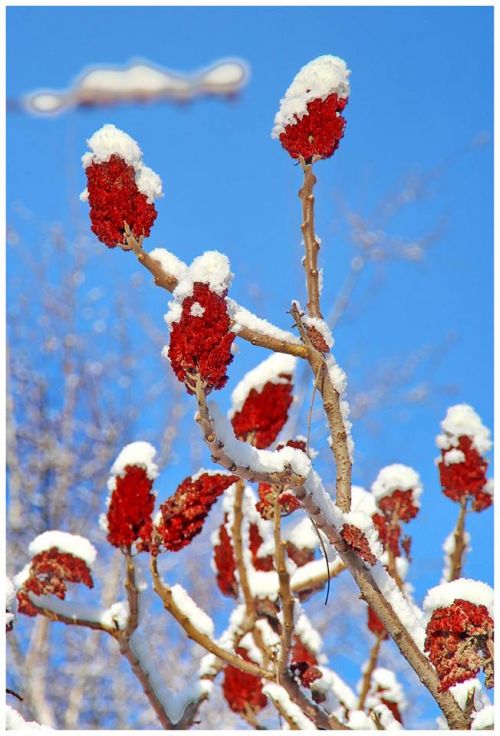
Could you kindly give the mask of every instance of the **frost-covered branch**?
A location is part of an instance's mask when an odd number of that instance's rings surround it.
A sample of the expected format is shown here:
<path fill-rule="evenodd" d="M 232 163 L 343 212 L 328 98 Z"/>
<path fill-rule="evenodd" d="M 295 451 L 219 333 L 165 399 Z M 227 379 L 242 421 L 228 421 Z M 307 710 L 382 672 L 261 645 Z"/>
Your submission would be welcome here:
<path fill-rule="evenodd" d="M 307 459 L 303 454 L 290 447 L 279 453 L 257 449 L 235 438 L 233 431 L 219 412 L 214 416 L 216 408 L 212 403 L 212 414 L 207 403 L 205 391 L 200 376 L 195 376 L 195 390 L 198 407 L 198 411 L 195 418 L 200 427 L 204 440 L 211 452 L 213 461 L 245 480 L 266 483 L 272 485 L 281 485 L 292 488 L 302 485 L 305 477 L 293 468 L 297 468 L 307 474 L 309 465 Z"/>
<path fill-rule="evenodd" d="M 292 641 L 294 621 L 294 600 L 290 588 L 290 578 L 286 564 L 286 544 L 281 537 L 281 511 L 279 503 L 279 497 L 277 493 L 274 504 L 274 534 L 275 556 L 275 567 L 278 575 L 279 585 L 279 594 L 281 602 L 282 614 L 281 629 L 281 640 L 280 653 L 277 666 L 277 670 L 278 682 L 280 682 L 287 672 L 291 645 Z"/>
<path fill-rule="evenodd" d="M 176 595 L 177 590 L 163 583 L 157 568 L 157 557 L 151 556 L 151 569 L 155 591 L 162 601 L 166 610 L 168 610 L 183 628 L 187 636 L 201 646 L 208 652 L 212 653 L 228 664 L 250 674 L 268 679 L 273 679 L 274 673 L 245 660 L 225 649 L 213 639 L 213 625 L 209 617 L 196 607 L 196 626 L 189 614 L 189 605 L 183 606 L 181 600 L 188 597 L 183 590 L 182 598 Z M 201 622 L 205 623 L 206 618 L 212 626 L 207 625 L 200 629 Z M 190 598 L 189 603 L 194 606 Z"/>
<path fill-rule="evenodd" d="M 304 488 L 295 493 L 320 530 L 323 531 L 351 573 L 359 588 L 362 597 L 379 618 L 405 658 L 439 705 L 451 729 L 469 729 L 470 723 L 450 693 L 442 691 L 437 674 L 413 637 L 401 619 L 401 614 L 408 619 L 410 626 L 418 627 L 418 623 L 394 582 L 382 568 L 378 568 L 377 581 L 358 555 L 347 546 L 335 524 L 328 521 L 328 507 L 332 503 L 327 495 L 318 491 L 313 495 Z"/>

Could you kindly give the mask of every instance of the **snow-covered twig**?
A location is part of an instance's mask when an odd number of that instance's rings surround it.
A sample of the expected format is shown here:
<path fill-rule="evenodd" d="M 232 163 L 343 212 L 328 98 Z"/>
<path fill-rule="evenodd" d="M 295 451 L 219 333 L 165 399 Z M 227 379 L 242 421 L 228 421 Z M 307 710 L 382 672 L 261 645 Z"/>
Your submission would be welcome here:
<path fill-rule="evenodd" d="M 156 556 L 151 556 L 151 571 L 153 579 L 154 590 L 162 601 L 166 610 L 170 612 L 182 627 L 188 637 L 203 647 L 206 651 L 211 653 L 228 664 L 250 674 L 268 679 L 274 679 L 274 673 L 265 669 L 234 654 L 220 645 L 205 631 L 196 626 L 194 622 L 176 600 L 171 588 L 162 581 L 158 569 Z"/>
<path fill-rule="evenodd" d="M 271 324 L 271 331 L 258 330 L 256 326 L 263 325 L 265 321 L 256 319 L 252 321 L 257 325 L 253 327 L 238 323 L 237 330 L 238 336 L 255 346 L 266 348 L 275 352 L 280 352 L 304 358 L 307 354 L 306 348 L 299 342 L 292 339 L 288 340 L 270 333 L 279 331 Z M 159 260 L 155 259 L 143 249 L 142 242 L 130 234 L 127 238 L 128 249 L 134 253 L 140 263 L 153 275 L 154 283 L 158 286 L 172 293 L 178 284 L 178 278 L 173 274 L 166 271 Z M 234 303 L 231 311 L 244 310 Z"/>
<path fill-rule="evenodd" d="M 244 558 L 242 534 L 243 514 L 243 499 L 245 488 L 244 483 L 240 480 L 235 487 L 233 506 L 234 518 L 231 533 L 235 558 L 239 581 L 245 602 L 247 617 L 251 620 L 255 620 L 255 606 L 248 579 L 247 569 Z"/>
<path fill-rule="evenodd" d="M 281 601 L 282 616 L 281 627 L 281 641 L 280 652 L 278 662 L 278 682 L 287 675 L 290 650 L 292 641 L 294 622 L 294 600 L 290 588 L 290 576 L 287 569 L 286 562 L 286 544 L 281 537 L 281 511 L 279 501 L 279 494 L 276 494 L 274 505 L 274 534 L 275 556 L 275 565 L 279 581 L 279 594 Z"/>

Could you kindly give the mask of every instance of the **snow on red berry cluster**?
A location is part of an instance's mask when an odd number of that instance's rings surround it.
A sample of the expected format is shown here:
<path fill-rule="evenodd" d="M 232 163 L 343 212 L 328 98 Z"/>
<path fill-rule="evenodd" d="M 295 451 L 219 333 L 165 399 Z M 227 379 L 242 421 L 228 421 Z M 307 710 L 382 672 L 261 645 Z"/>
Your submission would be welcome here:
<path fill-rule="evenodd" d="M 484 583 L 463 578 L 437 586 L 429 591 L 424 601 L 424 610 L 428 618 L 426 630 L 425 649 L 439 676 L 441 688 L 446 690 L 453 686 L 476 676 L 480 670 L 484 670 L 486 687 L 493 687 L 493 666 L 492 653 L 489 646 L 493 637 L 493 612 L 494 594 L 492 589 Z"/>
<path fill-rule="evenodd" d="M 227 368 L 233 359 L 232 346 L 235 334 L 231 329 L 231 321 L 226 300 L 227 292 L 232 276 L 227 257 L 215 251 L 209 251 L 195 259 L 191 265 L 183 274 L 173 294 L 165 319 L 171 330 L 170 343 L 163 353 L 170 361 L 175 374 L 179 380 L 185 384 L 189 393 L 194 393 L 196 376 L 201 378 L 207 393 L 214 389 L 221 389 L 227 382 Z"/>
<path fill-rule="evenodd" d="M 89 588 L 93 587 L 91 568 L 96 558 L 96 550 L 86 538 L 60 531 L 46 531 L 34 539 L 29 546 L 28 550 L 32 560 L 15 579 L 19 609 L 20 613 L 34 617 L 38 613 L 29 595 L 39 596 L 54 595 L 61 599 L 65 598 L 67 590 L 67 583 L 82 583 Z"/>
<path fill-rule="evenodd" d="M 103 520 L 107 533 L 107 539 L 115 547 L 129 549 L 135 541 L 138 550 L 147 549 L 151 539 L 152 529 L 152 517 L 155 501 L 155 495 L 152 491 L 153 483 L 158 474 L 158 468 L 153 461 L 156 451 L 153 446 L 146 442 L 138 441 L 125 446 L 118 456 L 112 467 L 108 487 L 110 493 L 107 513 Z"/>
<path fill-rule="evenodd" d="M 411 467 L 401 464 L 394 464 L 385 467 L 380 471 L 371 489 L 376 505 L 376 510 L 372 516 L 380 540 L 385 550 L 390 550 L 395 557 L 401 556 L 400 540 L 402 530 L 401 523 L 406 523 L 416 517 L 420 508 L 420 499 L 422 488 L 419 475 Z M 401 541 L 402 549 L 409 555 L 411 540 L 407 537 Z"/>
<path fill-rule="evenodd" d="M 287 422 L 289 410 L 293 401 L 293 378 L 297 359 L 286 354 L 275 353 L 247 373 L 232 392 L 232 407 L 230 418 L 236 437 L 251 444 L 258 449 L 264 449 L 272 445 Z"/>
<path fill-rule="evenodd" d="M 493 504 L 492 483 L 486 476 L 488 464 L 484 456 L 491 448 L 490 431 L 482 423 L 477 413 L 468 404 L 459 404 L 449 408 L 446 416 L 441 424 L 442 432 L 436 439 L 437 446 L 441 451 L 441 456 L 437 460 L 441 484 L 444 494 L 450 499 L 460 503 L 471 500 L 471 510 L 482 511 Z"/>
<path fill-rule="evenodd" d="M 178 487 L 174 494 L 161 505 L 156 525 L 156 530 L 163 546 L 169 551 L 177 551 L 190 544 L 193 538 L 201 532 L 210 509 L 225 490 L 239 480 L 236 476 L 210 471 L 201 470 L 195 475 L 187 477 Z"/>
<path fill-rule="evenodd" d="M 275 118 L 272 137 L 279 139 L 282 145 L 293 158 L 303 157 L 309 163 L 314 157 L 323 159 L 331 156 L 338 147 L 344 132 L 345 120 L 341 113 L 347 104 L 350 91 L 348 79 L 350 72 L 342 59 L 329 55 L 319 57 L 305 65 L 296 76 L 281 101 L 279 110 Z"/>
<path fill-rule="evenodd" d="M 89 201 L 92 230 L 101 241 L 110 248 L 126 242 L 124 222 L 128 225 L 135 238 L 148 237 L 157 214 L 153 201 L 162 196 L 162 183 L 158 175 L 142 163 L 142 153 L 137 143 L 129 135 L 109 123 L 97 131 L 87 142 L 90 149 L 81 159 L 87 176 L 87 186 L 80 198 Z"/>

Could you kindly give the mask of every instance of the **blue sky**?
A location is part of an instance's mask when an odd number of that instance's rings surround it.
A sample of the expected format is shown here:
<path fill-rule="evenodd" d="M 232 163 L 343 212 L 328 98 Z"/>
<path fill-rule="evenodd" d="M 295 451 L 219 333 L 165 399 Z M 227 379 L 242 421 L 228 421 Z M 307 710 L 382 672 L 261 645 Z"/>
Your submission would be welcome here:
<path fill-rule="evenodd" d="M 76 200 L 85 184 L 79 158 L 91 133 L 108 121 L 124 129 L 139 141 L 147 163 L 163 176 L 165 193 L 149 246 L 166 246 L 187 261 L 205 249 L 219 249 L 229 255 L 236 276 L 232 296 L 251 307 L 259 286 L 258 307 L 262 315 L 287 328 L 291 298 L 305 301 L 300 249 L 299 170 L 269 134 L 279 100 L 300 66 L 325 52 L 343 57 L 352 71 L 345 138 L 334 158 L 317 166 L 317 230 L 323 240 L 321 259 L 325 272 L 324 305 L 334 301 L 355 251 L 348 239 L 341 201 L 367 218 L 373 215 L 381 198 L 398 189 L 409 172 L 437 172 L 423 198 L 401 211 L 387 226 L 388 233 L 412 242 L 446 220 L 443 230 L 420 264 L 399 259 L 365 272 L 354 296 L 352 317 L 338 324 L 334 354 L 358 386 L 369 382 L 384 359 L 404 360 L 417 349 L 453 342 L 435 365 L 426 363 L 407 388 L 431 380 L 436 388 L 425 403 L 397 405 L 379 412 L 376 431 L 365 421 L 354 427 L 358 462 L 354 470 L 355 482 L 369 484 L 378 468 L 393 461 L 413 465 L 423 477 L 423 511 L 411 530 L 414 536 L 414 582 L 418 598 L 440 578 L 441 542 L 453 527 L 457 510 L 441 495 L 436 477 L 434 438 L 449 403 L 470 402 L 490 427 L 493 419 L 492 316 L 492 143 L 492 8 L 89 8 L 69 8 L 8 8 L 7 93 L 9 100 L 43 87 L 62 89 L 89 63 L 124 63 L 137 56 L 176 70 L 191 72 L 223 57 L 240 57 L 250 64 L 252 78 L 237 101 L 199 100 L 181 107 L 165 104 L 72 111 L 51 120 L 12 111 L 8 118 L 8 181 L 7 220 L 27 236 L 29 226 L 18 218 L 15 202 L 22 202 L 46 225 L 57 220 L 74 234 L 88 228 L 86 206 Z M 492 510 L 469 519 L 473 548 L 466 575 L 492 581 Z M 112 279 L 125 278 L 132 268 L 126 255 L 103 248 L 90 279 L 112 286 Z M 235 381 L 262 356 L 244 347 L 230 370 Z M 166 305 L 163 295 L 151 292 L 146 301 L 159 328 Z M 10 274 L 19 269 L 15 256 L 9 257 Z M 457 387 L 451 396 L 446 386 Z"/>

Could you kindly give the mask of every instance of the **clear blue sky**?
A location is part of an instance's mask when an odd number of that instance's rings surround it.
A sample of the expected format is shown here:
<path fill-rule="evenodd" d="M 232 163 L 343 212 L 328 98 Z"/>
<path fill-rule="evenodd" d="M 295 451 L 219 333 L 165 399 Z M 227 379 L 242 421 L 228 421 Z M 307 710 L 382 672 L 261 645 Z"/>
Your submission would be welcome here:
<path fill-rule="evenodd" d="M 334 158 L 317 166 L 317 229 L 323 240 L 321 257 L 325 272 L 325 305 L 334 299 L 353 253 L 338 205 L 339 197 L 368 217 L 385 193 L 394 190 L 409 171 L 427 171 L 449 162 L 431 186 L 427 197 L 399 215 L 389 227 L 391 233 L 410 240 L 426 233 L 445 214 L 447 227 L 420 265 L 401 260 L 386 265 L 382 284 L 372 293 L 370 278 L 364 276 L 355 297 L 356 319 L 339 324 L 334 353 L 341 366 L 351 366 L 353 382 L 366 378 L 385 357 L 403 358 L 424 345 L 442 345 L 450 333 L 459 337 L 436 366 L 432 376 L 436 384 L 459 386 L 454 397 L 437 390 L 425 405 L 390 408 L 379 415 L 383 430 L 374 434 L 364 422 L 353 429 L 360 464 L 354 470 L 355 482 L 370 484 L 377 468 L 394 461 L 414 465 L 424 482 L 423 511 L 411 530 L 414 536 L 414 582 L 418 599 L 440 576 L 441 542 L 455 524 L 456 508 L 440 494 L 434 462 L 434 438 L 449 403 L 470 402 L 490 427 L 493 419 L 492 381 L 492 145 L 470 146 L 479 134 L 492 134 L 492 8 L 80 8 L 8 8 L 8 97 L 12 99 L 39 88 L 64 88 L 88 63 L 125 63 L 135 56 L 181 71 L 193 71 L 221 57 L 243 57 L 251 66 L 251 82 L 237 101 L 202 100 L 180 107 L 164 104 L 71 112 L 51 120 L 11 112 L 8 122 L 8 220 L 16 218 L 12 203 L 21 201 L 47 223 L 58 221 L 74 232 L 87 226 L 87 209 L 76 198 L 85 184 L 79 161 L 87 137 L 105 122 L 113 122 L 139 140 L 147 163 L 163 176 L 165 193 L 149 245 L 168 247 L 187 261 L 204 249 L 220 249 L 230 257 L 236 276 L 233 295 L 244 304 L 251 305 L 252 283 L 262 288 L 262 314 L 287 328 L 291 319 L 285 314 L 293 297 L 305 301 L 300 260 L 300 214 L 296 195 L 301 174 L 270 133 L 279 100 L 299 67 L 320 54 L 331 53 L 345 58 L 352 72 L 346 134 Z M 466 575 L 492 581 L 492 510 L 470 519 L 473 548 Z M 127 256 L 103 248 L 102 261 L 93 279 L 107 282 L 131 271 Z M 259 358 L 245 349 L 231 368 L 233 381 Z M 163 295 L 152 294 L 150 305 L 160 327 L 165 305 Z"/>

